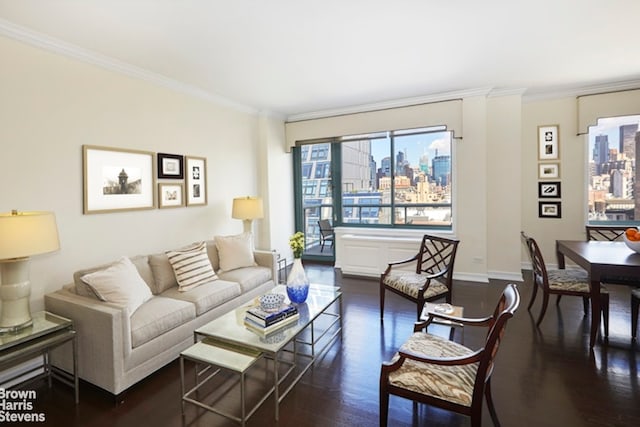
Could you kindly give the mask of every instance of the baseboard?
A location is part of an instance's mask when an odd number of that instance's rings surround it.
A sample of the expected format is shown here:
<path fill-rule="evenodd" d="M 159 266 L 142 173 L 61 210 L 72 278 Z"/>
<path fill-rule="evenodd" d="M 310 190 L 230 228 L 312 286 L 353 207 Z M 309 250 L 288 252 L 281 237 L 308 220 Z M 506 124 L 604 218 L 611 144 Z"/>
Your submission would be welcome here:
<path fill-rule="evenodd" d="M 513 273 L 515 272 L 493 271 L 489 271 L 488 274 L 489 278 L 494 279 L 509 281 L 518 282 L 524 282 L 524 279 L 521 272 Z"/>

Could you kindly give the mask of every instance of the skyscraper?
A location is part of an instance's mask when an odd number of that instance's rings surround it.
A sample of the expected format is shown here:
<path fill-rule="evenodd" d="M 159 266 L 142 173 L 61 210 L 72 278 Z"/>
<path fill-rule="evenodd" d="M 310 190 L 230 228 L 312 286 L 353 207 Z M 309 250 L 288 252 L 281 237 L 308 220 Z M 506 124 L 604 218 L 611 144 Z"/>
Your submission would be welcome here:
<path fill-rule="evenodd" d="M 596 135 L 595 142 L 593 150 L 593 158 L 596 168 L 596 174 L 601 174 L 602 168 L 602 164 L 606 163 L 609 159 L 609 152 L 608 135 Z"/>

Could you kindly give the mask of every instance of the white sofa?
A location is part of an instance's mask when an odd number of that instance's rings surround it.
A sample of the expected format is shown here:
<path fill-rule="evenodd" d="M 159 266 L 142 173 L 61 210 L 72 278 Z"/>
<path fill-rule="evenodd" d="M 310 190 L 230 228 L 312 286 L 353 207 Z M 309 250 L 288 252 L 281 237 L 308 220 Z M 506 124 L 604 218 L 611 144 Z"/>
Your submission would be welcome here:
<path fill-rule="evenodd" d="M 131 386 L 178 357 L 182 351 L 194 343 L 194 330 L 221 315 L 272 289 L 277 281 L 277 258 L 274 252 L 254 250 L 253 255 L 256 264 L 227 271 L 221 271 L 218 250 L 213 240 L 206 242 L 206 252 L 218 279 L 198 286 L 186 292 L 179 291 L 175 275 L 166 253 L 131 257 L 133 264 L 153 295 L 131 314 L 124 305 L 99 300 L 80 278 L 94 271 L 104 271 L 109 265 L 99 266 L 74 273 L 74 283 L 64 286 L 61 290 L 45 295 L 45 307 L 47 311 L 72 319 L 78 335 L 78 370 L 80 378 L 93 384 L 117 396 Z M 68 372 L 72 372 L 72 357 L 69 349 L 62 348 L 52 354 L 52 364 Z"/>

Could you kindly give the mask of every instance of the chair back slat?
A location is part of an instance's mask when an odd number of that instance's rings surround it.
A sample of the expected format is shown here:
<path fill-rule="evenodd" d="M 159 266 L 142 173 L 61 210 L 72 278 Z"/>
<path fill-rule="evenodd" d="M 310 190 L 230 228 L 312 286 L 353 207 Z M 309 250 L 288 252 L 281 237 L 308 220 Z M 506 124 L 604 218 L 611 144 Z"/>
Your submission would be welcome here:
<path fill-rule="evenodd" d="M 544 288 L 548 287 L 548 275 L 545 263 L 540 249 L 535 239 L 528 236 L 523 232 L 520 233 L 525 241 L 525 245 L 527 248 L 530 260 L 532 264 L 533 276 L 534 283 L 541 284 Z"/>
<path fill-rule="evenodd" d="M 416 273 L 435 274 L 448 269 L 448 274 L 452 274 L 453 270 L 456 252 L 459 241 L 454 239 L 450 239 L 429 235 L 424 235 L 422 241 L 418 257 L 418 261 L 416 267 Z"/>
<path fill-rule="evenodd" d="M 606 241 L 613 241 L 622 240 L 622 236 L 624 235 L 625 231 L 628 227 L 624 226 L 598 226 L 588 225 L 585 227 L 587 240 Z"/>

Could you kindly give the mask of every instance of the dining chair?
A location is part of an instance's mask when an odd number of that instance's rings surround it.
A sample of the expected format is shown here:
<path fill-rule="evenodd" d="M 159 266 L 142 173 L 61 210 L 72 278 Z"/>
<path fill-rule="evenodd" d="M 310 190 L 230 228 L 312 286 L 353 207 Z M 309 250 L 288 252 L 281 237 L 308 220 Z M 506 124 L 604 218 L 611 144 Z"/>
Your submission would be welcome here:
<path fill-rule="evenodd" d="M 382 362 L 379 389 L 380 409 L 380 426 L 386 427 L 388 423 L 389 396 L 393 395 L 469 416 L 473 427 L 481 426 L 482 417 L 483 397 L 485 398 L 494 426 L 500 426 L 491 393 L 491 377 L 494 370 L 495 358 L 504 336 L 507 321 L 512 318 L 519 305 L 520 298 L 516 285 L 507 284 L 491 316 L 480 318 L 451 317 L 445 314 L 435 313 L 431 316 L 462 323 L 466 326 L 483 326 L 487 328 L 487 334 L 482 347 L 476 350 L 424 331 L 430 319 L 415 324 L 413 333 L 389 362 Z"/>
<path fill-rule="evenodd" d="M 584 314 L 588 314 L 589 300 L 591 297 L 590 291 L 589 278 L 587 272 L 581 269 L 561 269 L 547 270 L 542 254 L 536 241 L 521 231 L 521 235 L 525 243 L 532 264 L 533 276 L 533 286 L 531 299 L 527 308 L 530 311 L 537 294 L 538 287 L 542 288 L 543 296 L 542 306 L 536 324 L 539 327 L 546 312 L 550 295 L 557 295 L 557 299 L 556 304 L 558 305 L 562 296 L 565 295 L 582 297 Z M 609 305 L 609 295 L 607 289 L 602 285 L 600 294 L 605 337 L 608 337 Z"/>
<path fill-rule="evenodd" d="M 318 223 L 320 233 L 321 243 L 321 252 L 323 252 L 326 242 L 329 242 L 333 246 L 335 235 L 334 230 L 330 222 L 326 220 L 319 220 Z"/>
<path fill-rule="evenodd" d="M 595 225 L 586 225 L 585 228 L 587 240 L 598 241 L 622 241 L 622 237 L 627 227 L 625 226 L 617 226 Z"/>
<path fill-rule="evenodd" d="M 451 303 L 452 299 L 453 277 L 454 264 L 459 240 L 431 235 L 424 235 L 417 254 L 409 259 L 390 263 L 382 274 L 379 281 L 380 303 L 380 318 L 384 317 L 385 294 L 387 290 L 412 301 L 416 304 L 417 314 L 419 320 L 425 302 L 445 298 L 447 303 Z M 408 266 L 414 266 L 413 270 L 401 269 Z"/>

